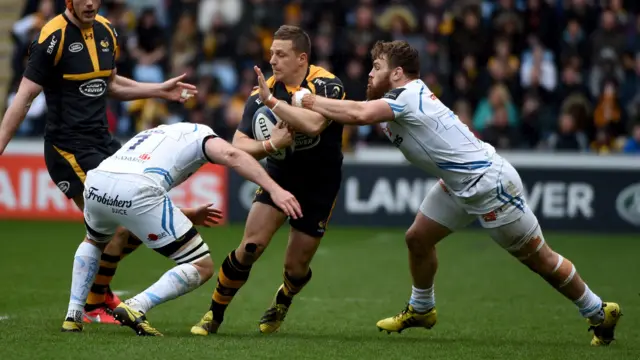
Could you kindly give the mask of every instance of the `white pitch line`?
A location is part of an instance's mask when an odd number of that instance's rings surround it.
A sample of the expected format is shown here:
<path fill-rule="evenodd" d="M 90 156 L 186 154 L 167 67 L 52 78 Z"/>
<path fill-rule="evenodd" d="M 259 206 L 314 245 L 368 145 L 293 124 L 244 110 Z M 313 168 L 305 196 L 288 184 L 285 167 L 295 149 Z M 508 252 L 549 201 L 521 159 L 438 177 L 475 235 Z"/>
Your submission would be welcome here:
<path fill-rule="evenodd" d="M 114 293 L 114 294 L 118 296 L 124 296 L 131 293 L 131 291 L 125 290 L 117 290 L 112 292 Z"/>
<path fill-rule="evenodd" d="M 8 320 L 10 317 L 11 316 L 5 315 L 0 315 L 0 321 Z"/>

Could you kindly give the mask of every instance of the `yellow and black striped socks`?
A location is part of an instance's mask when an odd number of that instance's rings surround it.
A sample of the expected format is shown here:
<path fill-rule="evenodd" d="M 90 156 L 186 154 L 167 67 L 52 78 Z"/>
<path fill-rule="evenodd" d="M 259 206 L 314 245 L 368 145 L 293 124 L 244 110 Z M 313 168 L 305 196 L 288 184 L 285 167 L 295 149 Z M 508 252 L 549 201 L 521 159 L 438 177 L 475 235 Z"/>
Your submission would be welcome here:
<path fill-rule="evenodd" d="M 235 249 L 227 257 L 222 264 L 218 274 L 217 285 L 213 293 L 211 305 L 210 309 L 213 313 L 213 319 L 217 322 L 221 323 L 224 317 L 224 313 L 228 305 L 241 287 L 245 284 L 248 279 L 252 265 L 244 265 L 239 262 L 235 254 Z"/>
<path fill-rule="evenodd" d="M 102 254 L 97 275 L 91 288 L 85 307 L 85 311 L 91 311 L 104 306 L 106 294 L 111 291 L 110 288 L 110 284 L 117 269 L 118 264 L 121 260 L 140 246 L 143 243 L 133 235 L 129 235 L 126 245 L 121 254 L 109 254 L 105 252 Z"/>
<path fill-rule="evenodd" d="M 276 303 L 281 304 L 286 306 L 290 306 L 294 296 L 299 293 L 310 280 L 312 276 L 312 271 L 310 267 L 308 271 L 304 277 L 296 279 L 289 276 L 285 271 L 283 275 L 284 280 L 283 285 L 278 291 L 276 298 Z"/>

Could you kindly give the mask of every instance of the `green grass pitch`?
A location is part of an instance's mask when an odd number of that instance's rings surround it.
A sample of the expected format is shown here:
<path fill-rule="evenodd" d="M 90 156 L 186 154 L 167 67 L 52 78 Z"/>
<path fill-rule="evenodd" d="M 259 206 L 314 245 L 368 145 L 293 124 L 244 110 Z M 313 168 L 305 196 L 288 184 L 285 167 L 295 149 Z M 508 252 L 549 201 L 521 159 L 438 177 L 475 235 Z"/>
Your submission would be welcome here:
<path fill-rule="evenodd" d="M 483 233 L 474 231 L 458 233 L 439 245 L 440 268 L 436 283 L 439 322 L 432 330 L 410 329 L 399 335 L 378 332 L 375 324 L 378 319 L 395 314 L 402 309 L 410 293 L 410 280 L 402 229 L 330 229 L 313 263 L 314 277 L 296 300 L 280 332 L 269 336 L 258 334 L 257 323 L 281 282 L 282 262 L 287 233 L 283 230 L 276 235 L 270 247 L 254 268 L 251 277 L 229 308 L 219 334 L 204 338 L 191 336 L 189 329 L 208 308 L 214 279 L 193 293 L 155 308 L 148 315 L 152 324 L 165 334 L 165 338 L 139 338 L 128 328 L 106 325 L 88 325 L 82 334 L 63 334 L 59 330 L 66 311 L 73 254 L 84 233 L 80 223 L 0 222 L 2 249 L 0 257 L 0 359 L 287 359 L 539 359 L 640 359 L 640 299 L 638 287 L 640 240 L 637 236 L 623 236 L 547 234 L 547 241 L 558 251 L 573 261 L 592 289 L 608 300 L 620 302 L 624 315 L 617 330 L 617 341 L 607 348 L 590 348 L 589 343 L 591 335 L 574 306 L 550 288 L 539 278 L 506 254 Z M 147 248 L 142 247 L 121 263 L 113 283 L 113 289 L 133 294 L 142 291 L 173 264 Z M 242 234 L 242 227 L 230 226 L 202 231 L 218 267 L 226 254 L 237 245 Z"/>

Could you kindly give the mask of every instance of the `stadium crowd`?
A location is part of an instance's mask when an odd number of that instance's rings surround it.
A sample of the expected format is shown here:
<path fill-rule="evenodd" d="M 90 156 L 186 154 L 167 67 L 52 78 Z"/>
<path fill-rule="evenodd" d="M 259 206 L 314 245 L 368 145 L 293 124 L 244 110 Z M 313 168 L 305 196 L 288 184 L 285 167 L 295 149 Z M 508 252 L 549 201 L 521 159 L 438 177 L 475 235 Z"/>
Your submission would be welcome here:
<path fill-rule="evenodd" d="M 103 0 L 101 13 L 114 24 L 119 35 L 118 73 L 139 81 L 161 82 L 186 71 L 190 81 L 199 87 L 199 95 L 184 106 L 152 100 L 109 103 L 109 125 L 117 136 L 126 137 L 157 124 L 187 121 L 207 124 L 227 139 L 231 138 L 241 118 L 245 101 L 256 82 L 253 65 L 269 70 L 269 48 L 273 32 L 281 23 L 300 25 L 312 35 L 312 62 L 341 76 L 349 99 L 364 100 L 370 66 L 369 49 L 376 40 L 404 39 L 420 50 L 422 63 L 422 78 L 435 94 L 484 140 L 501 149 L 539 149 L 543 150 L 640 153 L 640 56 L 640 1 L 630 0 L 351 0 Z M 64 9 L 64 0 L 28 0 L 22 17 L 13 28 L 15 47 L 13 65 L 15 72 L 9 102 L 16 89 L 25 66 L 28 46 L 44 23 Z M 346 129 L 345 149 L 370 144 L 391 145 L 377 126 Z M 20 130 L 20 136 L 39 136 L 43 133 L 46 106 L 41 95 L 34 103 Z"/>

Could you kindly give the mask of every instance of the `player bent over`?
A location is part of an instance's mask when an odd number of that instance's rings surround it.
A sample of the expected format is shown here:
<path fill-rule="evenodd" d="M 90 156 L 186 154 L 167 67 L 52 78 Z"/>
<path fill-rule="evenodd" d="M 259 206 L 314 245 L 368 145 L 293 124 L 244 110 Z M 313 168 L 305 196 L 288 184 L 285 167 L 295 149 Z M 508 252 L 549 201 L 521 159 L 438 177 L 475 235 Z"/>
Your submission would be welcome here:
<path fill-rule="evenodd" d="M 214 271 L 208 248 L 193 225 L 210 225 L 220 219 L 220 212 L 207 205 L 194 209 L 177 209 L 168 196 L 169 191 L 183 182 L 208 161 L 231 167 L 243 176 L 270 191 L 275 204 L 286 214 L 295 218 L 302 216 L 300 206 L 294 196 L 277 185 L 254 158 L 221 139 L 207 126 L 185 123 L 179 123 L 168 126 L 162 126 L 142 132 L 133 138 L 114 154 L 106 159 L 95 169 L 87 173 L 84 195 L 84 218 L 87 231 L 87 236 L 77 249 L 74 260 L 69 308 L 63 328 L 82 330 L 82 310 L 92 283 L 97 273 L 101 252 L 120 226 L 127 228 L 150 248 L 175 261 L 177 265 L 162 276 L 157 282 L 141 293 L 117 306 L 113 314 L 122 324 L 131 327 L 138 335 L 163 336 L 147 322 L 146 314 L 151 308 L 194 290 L 209 279 Z"/>
<path fill-rule="evenodd" d="M 338 101 L 307 94 L 302 96 L 300 105 L 344 124 L 362 125 L 380 123 L 389 139 L 398 147 L 409 161 L 428 173 L 442 179 L 427 194 L 413 223 L 406 234 L 413 285 L 411 297 L 406 308 L 395 316 L 381 320 L 377 324 L 380 330 L 399 332 L 410 327 L 432 328 L 436 322 L 434 279 L 437 268 L 436 244 L 455 230 L 465 227 L 477 218 L 495 241 L 576 305 L 594 333 L 591 344 L 595 346 L 610 344 L 614 339 L 614 331 L 621 314 L 619 304 L 602 301 L 581 278 L 572 262 L 552 250 L 546 243 L 537 219 L 523 198 L 523 184 L 518 173 L 510 163 L 499 155 L 492 146 L 477 139 L 452 111 L 439 100 L 419 78 L 420 63 L 417 51 L 404 41 L 378 42 L 372 50 L 373 68 L 370 73 L 367 91 L 368 102 Z"/>

